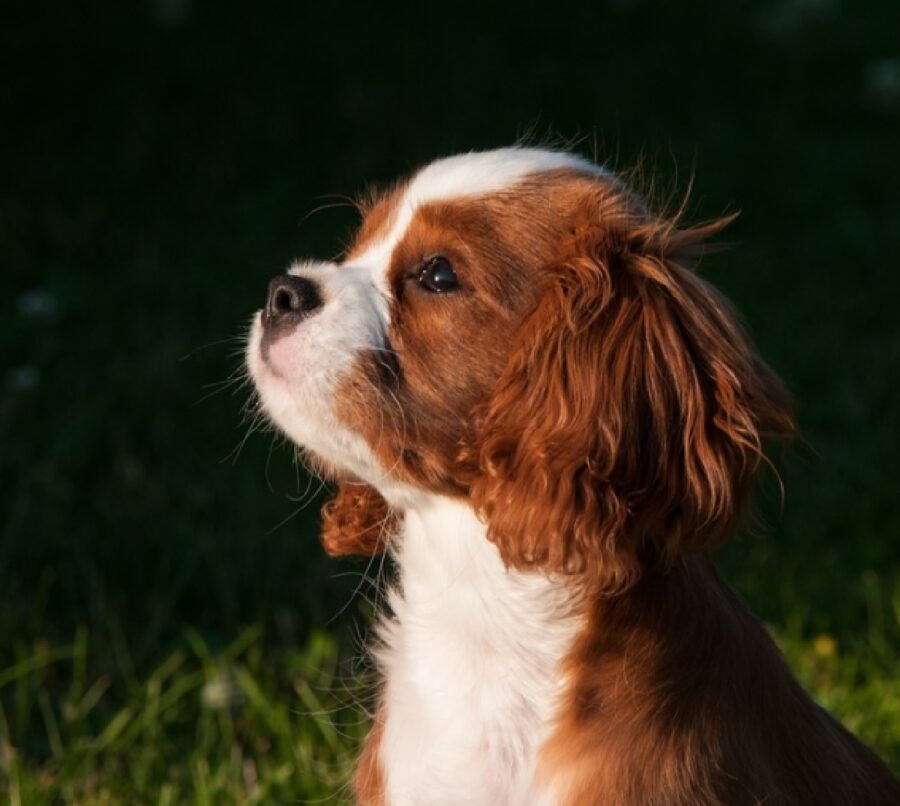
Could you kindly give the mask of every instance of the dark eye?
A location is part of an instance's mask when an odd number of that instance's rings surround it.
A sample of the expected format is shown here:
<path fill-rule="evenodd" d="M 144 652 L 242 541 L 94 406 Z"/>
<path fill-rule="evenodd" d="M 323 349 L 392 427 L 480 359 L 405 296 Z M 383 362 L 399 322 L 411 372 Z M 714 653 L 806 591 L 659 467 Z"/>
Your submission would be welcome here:
<path fill-rule="evenodd" d="M 428 291 L 434 293 L 442 293 L 454 290 L 459 287 L 456 274 L 449 261 L 445 258 L 439 256 L 428 259 L 419 270 L 417 277 L 419 284 Z"/>

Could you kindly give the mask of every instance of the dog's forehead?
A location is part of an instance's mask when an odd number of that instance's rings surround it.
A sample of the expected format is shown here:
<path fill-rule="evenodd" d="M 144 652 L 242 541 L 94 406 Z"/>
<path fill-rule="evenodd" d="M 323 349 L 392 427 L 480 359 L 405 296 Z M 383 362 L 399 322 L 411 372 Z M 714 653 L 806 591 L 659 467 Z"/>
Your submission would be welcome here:
<path fill-rule="evenodd" d="M 473 152 L 436 160 L 415 174 L 407 189 L 405 202 L 413 207 L 436 200 L 446 200 L 462 196 L 483 194 L 503 189 L 530 174 L 565 168 L 573 168 L 595 172 L 597 167 L 576 155 L 548 150 L 517 148 L 512 147 L 483 152 Z"/>
<path fill-rule="evenodd" d="M 482 152 L 473 152 L 436 160 L 414 174 L 407 184 L 382 202 L 378 210 L 379 226 L 369 228 L 366 239 L 356 244 L 345 264 L 365 268 L 370 274 L 372 281 L 383 293 L 388 294 L 387 275 L 393 250 L 403 238 L 418 209 L 430 203 L 485 195 L 507 189 L 527 176 L 563 169 L 572 169 L 580 172 L 597 173 L 602 169 L 580 157 L 567 153 L 548 150 L 512 147 Z"/>

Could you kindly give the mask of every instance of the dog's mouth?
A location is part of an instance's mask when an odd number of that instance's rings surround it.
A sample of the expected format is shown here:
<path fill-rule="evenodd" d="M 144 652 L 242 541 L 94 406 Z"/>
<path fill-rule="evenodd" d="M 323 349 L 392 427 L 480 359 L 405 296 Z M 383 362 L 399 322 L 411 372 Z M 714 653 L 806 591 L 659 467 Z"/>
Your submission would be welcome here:
<path fill-rule="evenodd" d="M 302 375 L 302 368 L 303 339 L 297 331 L 300 327 L 299 322 L 291 330 L 279 333 L 274 333 L 264 325 L 266 315 L 261 311 L 258 315 L 260 334 L 257 352 L 261 369 L 282 380 L 287 381 L 293 377 L 299 379 Z"/>

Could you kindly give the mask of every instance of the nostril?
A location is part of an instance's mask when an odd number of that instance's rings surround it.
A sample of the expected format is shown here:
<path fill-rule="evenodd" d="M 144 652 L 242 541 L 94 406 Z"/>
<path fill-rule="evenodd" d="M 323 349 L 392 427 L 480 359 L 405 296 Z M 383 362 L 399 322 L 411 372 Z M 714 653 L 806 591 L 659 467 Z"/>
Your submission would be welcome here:
<path fill-rule="evenodd" d="M 307 278 L 295 275 L 286 274 L 275 278 L 269 285 L 265 314 L 266 325 L 274 325 L 284 322 L 294 321 L 311 313 L 323 305 L 318 286 L 314 281 Z"/>
<path fill-rule="evenodd" d="M 272 305 L 273 311 L 279 313 L 288 313 L 299 309 L 299 297 L 283 286 L 278 288 L 273 296 Z"/>

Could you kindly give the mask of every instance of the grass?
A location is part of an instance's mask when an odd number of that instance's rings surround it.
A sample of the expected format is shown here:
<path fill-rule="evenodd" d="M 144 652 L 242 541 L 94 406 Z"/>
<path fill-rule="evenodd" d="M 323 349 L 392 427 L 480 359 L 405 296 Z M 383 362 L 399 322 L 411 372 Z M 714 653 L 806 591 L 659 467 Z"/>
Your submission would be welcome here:
<path fill-rule="evenodd" d="M 0 44 L 7 90 L 0 95 L 0 608 L 0 800 L 22 803 L 211 803 L 339 801 L 364 723 L 370 688 L 360 649 L 371 597 L 364 564 L 328 562 L 316 543 L 318 505 L 324 494 L 295 471 L 290 450 L 265 434 L 245 438 L 244 388 L 225 382 L 240 364 L 240 333 L 271 277 L 296 255 L 334 255 L 354 220 L 347 208 L 311 210 L 441 153 L 505 144 L 527 129 L 585 137 L 581 147 L 623 167 L 645 158 L 664 187 L 684 187 L 693 170 L 695 218 L 743 208 L 730 236 L 737 246 L 702 268 L 741 308 L 762 352 L 795 391 L 805 441 L 780 463 L 787 499 L 762 494 L 759 508 L 768 528 L 735 539 L 720 555 L 722 570 L 770 627 L 795 671 L 816 697 L 900 770 L 900 515 L 895 452 L 900 440 L 900 327 L 898 321 L 900 83 L 896 39 L 900 7 L 888 2 L 643 3 L 547 6 L 523 1 L 512 16 L 499 10 L 359 8 L 342 14 L 324 5 L 273 2 L 252 16 L 239 4 L 155 0 L 144 4 L 37 4 L 6 14 Z"/>
<path fill-rule="evenodd" d="M 185 644 L 112 694 L 114 683 L 108 676 L 86 679 L 89 649 L 88 632 L 79 631 L 74 644 L 23 657 L 3 674 L 2 682 L 12 687 L 11 714 L 0 714 L 0 749 L 8 782 L 5 794 L 14 805 L 66 802 L 263 803 L 330 798 L 340 800 L 364 723 L 353 691 L 338 689 L 336 644 L 326 633 L 313 632 L 304 645 L 267 657 L 258 628 L 248 628 L 229 646 L 214 652 L 197 633 L 186 631 Z M 16 749 L 9 722 L 32 710 L 40 715 L 45 750 L 42 764 Z M 67 678 L 65 685 L 53 691 L 46 671 L 53 662 Z"/>

